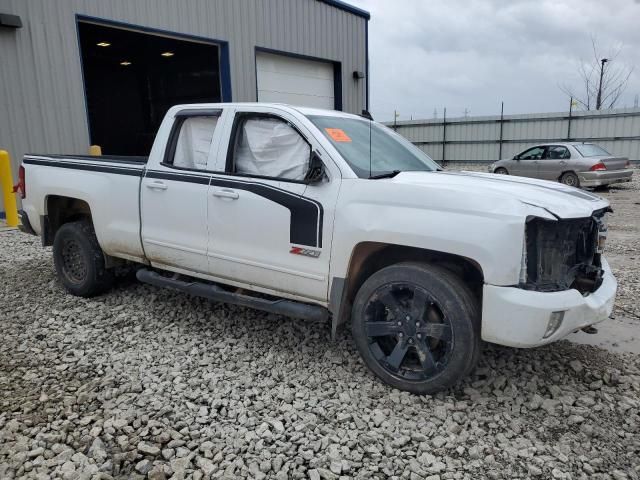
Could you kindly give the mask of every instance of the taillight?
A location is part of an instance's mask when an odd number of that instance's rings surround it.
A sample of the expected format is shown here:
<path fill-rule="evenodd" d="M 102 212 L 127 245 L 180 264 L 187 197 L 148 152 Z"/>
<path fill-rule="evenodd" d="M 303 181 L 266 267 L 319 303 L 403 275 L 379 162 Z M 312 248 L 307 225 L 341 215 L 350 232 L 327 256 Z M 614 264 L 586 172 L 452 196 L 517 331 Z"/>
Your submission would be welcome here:
<path fill-rule="evenodd" d="M 21 165 L 19 168 L 18 183 L 14 186 L 14 190 L 13 191 L 18 193 L 22 199 L 26 199 L 26 190 L 25 175 L 25 171 L 24 166 Z"/>
<path fill-rule="evenodd" d="M 591 167 L 590 170 L 591 171 L 597 171 L 606 170 L 606 167 L 604 163 L 600 162 Z"/>

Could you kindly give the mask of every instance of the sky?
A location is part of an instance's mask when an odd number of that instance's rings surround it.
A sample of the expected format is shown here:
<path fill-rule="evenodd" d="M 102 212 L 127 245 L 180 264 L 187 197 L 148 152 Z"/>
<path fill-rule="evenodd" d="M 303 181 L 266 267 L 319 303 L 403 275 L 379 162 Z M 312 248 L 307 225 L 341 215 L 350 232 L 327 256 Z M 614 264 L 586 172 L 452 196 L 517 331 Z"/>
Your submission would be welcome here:
<path fill-rule="evenodd" d="M 603 56 L 621 46 L 621 53 L 609 66 L 635 67 L 625 92 L 618 103 L 619 107 L 633 107 L 636 95 L 640 95 L 640 0 L 348 0 L 352 4 L 370 12 L 369 39 L 371 112 L 377 121 L 392 120 L 396 109 L 400 120 L 434 117 L 434 109 L 440 119 L 446 106 L 448 118 L 452 117 L 499 114 L 502 100 L 506 114 L 568 111 L 569 99 L 560 89 L 560 85 L 574 86 L 580 92 L 579 63 L 593 58 L 591 36 L 595 37 Z"/>

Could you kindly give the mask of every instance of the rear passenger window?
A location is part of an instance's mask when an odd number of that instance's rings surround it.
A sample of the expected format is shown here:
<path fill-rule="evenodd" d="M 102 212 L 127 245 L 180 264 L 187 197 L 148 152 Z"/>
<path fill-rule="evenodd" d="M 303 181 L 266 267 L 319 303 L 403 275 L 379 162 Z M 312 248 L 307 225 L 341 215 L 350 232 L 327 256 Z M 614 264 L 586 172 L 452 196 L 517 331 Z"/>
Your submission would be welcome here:
<path fill-rule="evenodd" d="M 177 167 L 202 170 L 206 169 L 213 136 L 219 117 L 215 116 L 192 116 L 184 119 L 182 123 L 177 141 L 173 158 L 173 166 Z"/>
<path fill-rule="evenodd" d="M 566 147 L 562 146 L 548 146 L 547 149 L 547 153 L 545 158 L 550 159 L 570 159 L 570 152 Z"/>
<path fill-rule="evenodd" d="M 236 128 L 231 151 L 232 155 L 230 167 L 231 172 L 245 175 L 276 178 L 286 180 L 303 181 L 307 172 L 311 153 L 311 146 L 301 134 L 287 122 L 278 118 L 267 116 L 243 116 Z"/>

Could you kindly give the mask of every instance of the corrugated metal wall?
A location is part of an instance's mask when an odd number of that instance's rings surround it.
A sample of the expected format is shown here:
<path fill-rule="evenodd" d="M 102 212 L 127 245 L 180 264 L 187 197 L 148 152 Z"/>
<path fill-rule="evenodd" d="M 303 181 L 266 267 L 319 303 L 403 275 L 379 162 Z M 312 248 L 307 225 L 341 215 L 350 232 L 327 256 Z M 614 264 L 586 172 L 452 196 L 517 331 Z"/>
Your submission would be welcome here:
<path fill-rule="evenodd" d="M 343 110 L 360 113 L 366 106 L 366 81 L 352 79 L 352 71 L 366 71 L 366 19 L 317 0 L 14 0 L 0 0 L 0 12 L 19 15 L 24 25 L 22 29 L 15 30 L 0 28 L 0 149 L 8 149 L 16 165 L 24 152 L 71 153 L 86 153 L 89 143 L 88 128 L 75 15 L 84 15 L 179 33 L 226 41 L 229 45 L 232 101 L 256 101 L 255 47 L 263 47 L 341 62 Z"/>
<path fill-rule="evenodd" d="M 396 131 L 411 141 L 437 161 L 443 161 L 443 137 L 444 139 L 444 160 L 449 161 L 487 161 L 511 157 L 532 144 L 565 141 L 592 141 L 599 144 L 615 155 L 625 156 L 632 160 L 640 160 L 640 108 L 582 112 L 560 113 L 505 115 L 502 122 L 500 116 L 457 118 L 447 119 L 446 126 L 442 119 L 406 121 L 397 122 Z M 500 131 L 502 125 L 502 142 L 500 142 Z M 500 144 L 502 144 L 502 152 L 500 156 Z M 386 125 L 393 126 L 393 122 Z"/>

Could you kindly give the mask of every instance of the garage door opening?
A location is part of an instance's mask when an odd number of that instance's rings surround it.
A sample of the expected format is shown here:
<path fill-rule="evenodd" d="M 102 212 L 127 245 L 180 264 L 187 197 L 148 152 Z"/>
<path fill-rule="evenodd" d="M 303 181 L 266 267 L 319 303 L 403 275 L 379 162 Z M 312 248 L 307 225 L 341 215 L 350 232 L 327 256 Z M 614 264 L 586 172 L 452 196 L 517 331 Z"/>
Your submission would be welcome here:
<path fill-rule="evenodd" d="M 341 97 L 340 66 L 339 62 L 334 62 L 276 53 L 269 51 L 256 50 L 257 97 L 259 102 L 277 102 L 318 108 L 342 110 Z"/>
<path fill-rule="evenodd" d="M 100 145 L 104 154 L 121 155 L 148 155 L 158 128 L 167 110 L 176 103 L 221 102 L 220 45 L 146 33 L 88 22 L 80 21 L 78 24 L 91 144 Z"/>

